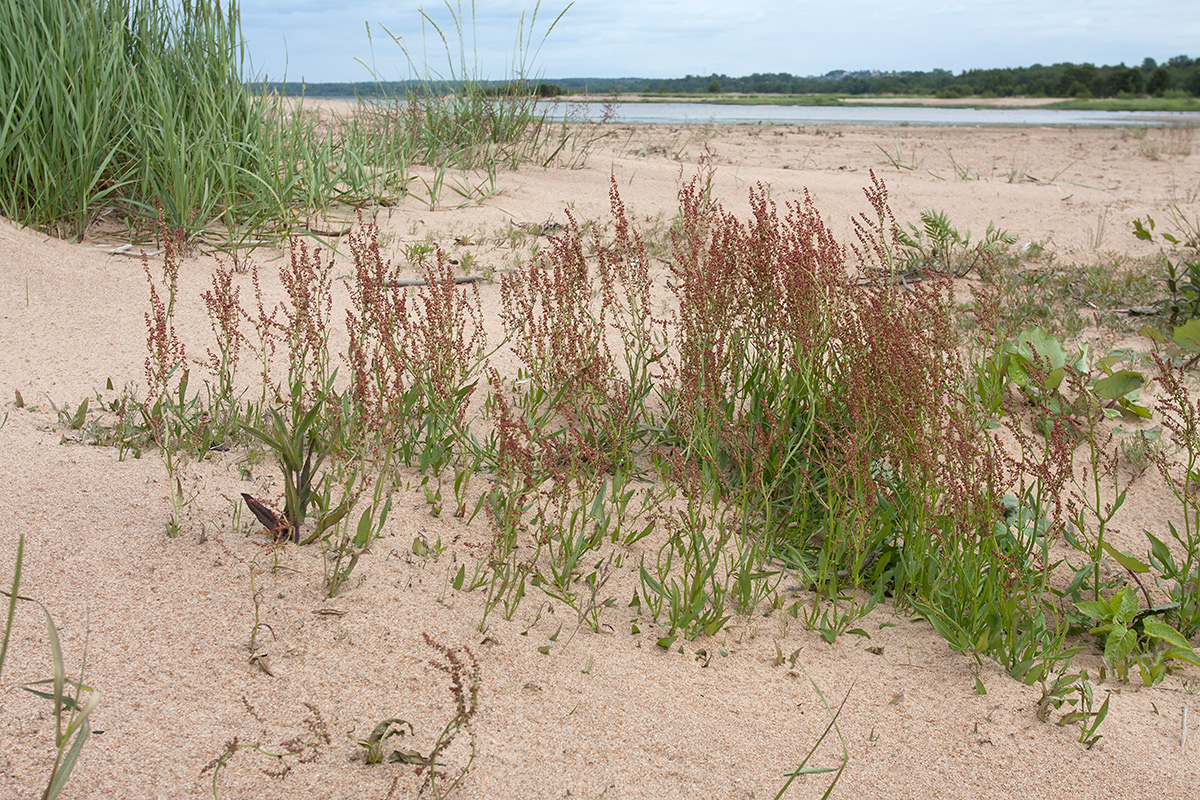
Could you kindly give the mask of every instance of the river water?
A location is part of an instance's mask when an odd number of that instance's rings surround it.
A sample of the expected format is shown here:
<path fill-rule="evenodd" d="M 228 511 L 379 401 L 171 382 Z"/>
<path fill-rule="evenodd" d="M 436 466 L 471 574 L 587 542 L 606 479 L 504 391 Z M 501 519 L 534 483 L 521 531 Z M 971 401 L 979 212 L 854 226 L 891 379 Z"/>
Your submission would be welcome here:
<path fill-rule="evenodd" d="M 625 123 L 686 125 L 694 124 L 875 125 L 881 126 L 920 125 L 991 126 L 1128 126 L 1200 125 L 1200 112 L 1104 111 L 953 107 L 862 106 L 855 105 L 833 106 L 731 105 L 699 103 L 639 103 L 617 102 L 610 106 L 616 117 L 610 121 Z M 569 113 L 573 119 L 601 120 L 606 108 L 602 103 L 570 104 L 555 102 L 549 104 L 552 117 Z"/>

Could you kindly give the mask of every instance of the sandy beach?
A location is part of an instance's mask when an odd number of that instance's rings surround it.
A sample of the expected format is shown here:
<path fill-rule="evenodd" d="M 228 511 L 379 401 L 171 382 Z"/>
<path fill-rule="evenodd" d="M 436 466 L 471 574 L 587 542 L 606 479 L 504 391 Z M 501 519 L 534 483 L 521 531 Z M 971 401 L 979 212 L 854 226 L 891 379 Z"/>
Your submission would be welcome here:
<path fill-rule="evenodd" d="M 0 582 L 10 581 L 19 533 L 26 537 L 21 593 L 45 604 L 57 623 L 69 669 L 103 692 L 90 737 L 63 798 L 401 798 L 418 796 L 427 778 L 413 763 L 364 764 L 358 744 L 382 721 L 398 717 L 412 726 L 393 746 L 426 753 L 456 708 L 443 654 L 425 636 L 477 662 L 480 684 L 474 759 L 453 796 L 465 798 L 773 798 L 825 729 L 831 717 L 815 686 L 835 708 L 849 760 L 832 796 L 842 798 L 1194 798 L 1200 789 L 1200 668 L 1185 667 L 1149 689 L 1139 681 L 1095 683 L 1111 707 L 1094 748 L 1080 745 L 1077 727 L 1038 721 L 1039 688 L 1022 685 L 991 661 L 954 652 L 930 625 L 881 604 L 831 645 L 800 621 L 771 609 L 733 618 L 717 635 L 656 647 L 664 631 L 629 607 L 643 545 L 631 545 L 604 591 L 615 599 L 594 633 L 570 609 L 532 589 L 511 619 L 494 613 L 480 631 L 484 594 L 454 589 L 454 577 L 485 559 L 491 538 L 486 520 L 432 514 L 415 468 L 394 497 L 386 524 L 337 597 L 327 600 L 320 547 L 289 544 L 274 549 L 241 505 L 241 492 L 276 498 L 284 491 L 274 461 L 231 450 L 188 464 L 181 480 L 190 501 L 177 538 L 163 532 L 171 511 L 164 459 L 154 450 L 121 459 L 116 448 L 90 445 L 57 414 L 91 397 L 93 415 L 123 387 L 146 384 L 148 281 L 140 258 L 104 252 L 128 240 L 100 226 L 75 245 L 0 219 Z M 383 256 L 403 263 L 418 245 L 436 244 L 473 275 L 500 276 L 529 255 L 545 223 L 606 222 L 614 181 L 636 227 L 662 236 L 677 212 L 679 188 L 709 158 L 713 197 L 744 218 L 751 187 L 762 185 L 780 207 L 809 195 L 836 236 L 848 242 L 873 172 L 886 182 L 892 211 L 903 225 L 934 209 L 978 238 L 991 223 L 1048 256 L 1030 265 L 1138 267 L 1160 251 L 1133 236 L 1133 219 L 1200 213 L 1200 153 L 1191 128 L 1136 129 L 631 126 L 596 126 L 570 165 L 499 172 L 494 193 L 477 191 L 485 176 L 450 175 L 435 209 L 416 192 L 376 215 Z M 21 606 L 0 688 L 0 798 L 35 797 L 50 772 L 54 723 L 47 704 L 19 688 L 52 672 L 40 613 Z M 214 337 L 203 301 L 219 257 L 203 244 L 186 254 L 179 276 L 176 327 L 191 359 L 202 360 Z M 1113 525 L 1112 546 L 1144 554 L 1146 529 L 1162 532 L 1179 507 L 1153 469 L 1135 481 Z M 331 352 L 346 352 L 347 280 L 354 269 L 344 239 L 325 238 L 335 247 Z M 285 299 L 277 268 L 288 252 L 270 245 L 244 255 L 258 265 L 266 304 Z M 476 283 L 490 343 L 501 340 L 499 281 Z M 798 776 L 785 797 L 820 798 L 831 773 Z M 842 746 L 831 734 L 806 767 L 837 768 Z M 269 672 L 247 658 L 256 614 Z M 1098 340 L 1148 349 L 1146 339 L 1089 330 Z M 447 770 L 469 763 L 464 737 L 443 758 Z M 1100 652 L 1094 642 L 1078 663 L 1095 672 Z M 254 296 L 250 275 L 233 276 L 245 302 Z M 414 553 L 414 540 L 441 544 L 441 552 Z M 670 273 L 659 262 L 652 276 L 661 292 Z M 803 598 L 804 589 L 786 577 L 779 590 Z M 328 230 L 353 218 L 348 214 L 312 225 Z M 511 372 L 516 361 L 501 351 L 493 363 Z M 1180 741 L 1187 708 L 1194 741 Z"/>

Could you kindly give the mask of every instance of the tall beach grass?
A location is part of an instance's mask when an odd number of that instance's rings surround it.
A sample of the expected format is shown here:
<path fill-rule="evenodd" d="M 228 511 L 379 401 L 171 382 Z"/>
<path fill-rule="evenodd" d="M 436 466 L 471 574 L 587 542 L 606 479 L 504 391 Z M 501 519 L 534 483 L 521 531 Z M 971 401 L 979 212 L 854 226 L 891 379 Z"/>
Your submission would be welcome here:
<path fill-rule="evenodd" d="M 412 164 L 432 165 L 438 177 L 424 186 L 434 204 L 440 196 L 447 170 L 485 170 L 487 179 L 470 181 L 466 196 L 485 196 L 495 189 L 496 170 L 519 165 L 568 132 L 551 126 L 523 86 L 537 9 L 527 30 L 521 16 L 514 71 L 507 83 L 518 90 L 504 97 L 491 90 L 467 56 L 463 9 L 448 6 L 456 36 L 447 37 L 438 23 L 422 11 L 422 19 L 453 63 L 452 47 L 457 43 L 461 63 L 444 76 L 426 63 L 411 92 L 360 105 L 353 113 L 330 118 L 299 99 L 246 87 L 247 61 L 236 1 L 200 0 L 178 4 L 155 0 L 32 0 L 0 6 L 0 152 L 0 215 L 77 240 L 102 219 L 109 226 L 152 229 L 160 206 L 168 226 L 195 235 L 205 230 L 232 241 L 286 234 L 300 218 L 336 207 L 394 203 L 410 189 Z M 403 48 L 402 38 L 387 36 Z"/>

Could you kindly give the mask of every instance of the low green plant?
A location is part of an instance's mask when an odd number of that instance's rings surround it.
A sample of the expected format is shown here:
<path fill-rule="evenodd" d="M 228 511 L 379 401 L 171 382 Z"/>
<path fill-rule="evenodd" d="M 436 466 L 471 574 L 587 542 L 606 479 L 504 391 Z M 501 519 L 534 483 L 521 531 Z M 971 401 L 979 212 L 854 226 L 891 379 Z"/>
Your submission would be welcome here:
<path fill-rule="evenodd" d="M 1108 715 L 1111 692 L 1106 695 L 1104 701 L 1098 709 L 1094 709 L 1095 696 L 1093 687 L 1087 671 L 1076 673 L 1063 672 L 1054 677 L 1053 681 L 1042 680 L 1042 695 L 1038 703 L 1037 718 L 1044 722 L 1049 721 L 1054 710 L 1061 710 L 1065 704 L 1069 710 L 1062 714 L 1056 722 L 1060 726 L 1080 724 L 1079 741 L 1090 750 L 1101 738 L 1096 732 Z"/>
<path fill-rule="evenodd" d="M 1200 667 L 1200 659 L 1186 639 L 1174 628 L 1156 618 L 1154 609 L 1141 610 L 1135 589 L 1127 583 L 1109 598 L 1076 603 L 1076 608 L 1096 623 L 1088 632 L 1104 641 L 1103 657 L 1105 662 L 1123 682 L 1127 679 L 1131 662 L 1138 665 L 1144 683 L 1149 686 L 1161 682 L 1166 673 L 1166 661 L 1170 658 Z"/>
<path fill-rule="evenodd" d="M 962 233 L 952 225 L 946 212 L 929 210 L 921 213 L 921 227 L 909 222 L 907 229 L 901 228 L 897 230 L 898 243 L 907 250 L 900 255 L 911 269 L 933 269 L 958 277 L 963 277 L 978 266 L 983 259 L 994 259 L 1004 254 L 1018 240 L 1015 235 L 990 223 L 982 239 L 972 245 L 970 230 Z"/>
<path fill-rule="evenodd" d="M 370 463 L 365 459 L 358 463 L 344 467 L 348 473 L 340 501 L 335 508 L 327 511 L 328 501 L 322 503 L 322 514 L 316 530 L 310 539 L 322 538 L 326 540 L 326 580 L 329 597 L 334 597 L 349 578 L 359 560 L 385 525 L 390 511 L 393 486 L 388 479 L 391 474 L 391 449 L 387 447 L 383 458 L 377 463 Z M 361 481 L 366 480 L 365 474 L 368 468 L 373 468 L 377 475 L 368 507 L 364 509 L 353 532 L 348 524 L 348 512 L 363 492 Z"/>
<path fill-rule="evenodd" d="M 22 687 L 35 696 L 51 701 L 55 726 L 54 747 L 55 757 L 47 784 L 41 796 L 43 800 L 53 800 L 61 794 L 76 764 L 83 747 L 91 735 L 90 716 L 103 699 L 100 691 L 84 683 L 82 662 L 79 676 L 75 678 L 68 677 L 57 628 L 49 611 L 41 602 L 19 594 L 25 544 L 24 534 L 19 534 L 12 584 L 9 591 L 0 590 L 0 595 L 9 598 L 3 638 L 0 642 L 0 676 L 4 667 L 18 602 L 34 603 L 42 612 L 49 644 L 54 673 L 52 678 L 37 681 Z"/>
<path fill-rule="evenodd" d="M 307 409 L 302 405 L 303 389 L 298 382 L 291 387 L 290 401 L 284 412 L 274 406 L 267 409 L 267 427 L 261 428 L 243 425 L 245 432 L 267 445 L 274 453 L 283 474 L 285 491 L 285 514 L 291 526 L 293 541 L 301 542 L 301 527 L 320 488 L 319 470 L 325 461 L 339 444 L 340 428 L 321 417 L 326 395 L 318 396 Z"/>
<path fill-rule="evenodd" d="M 474 761 L 476 754 L 476 736 L 473 726 L 473 719 L 479 709 L 479 694 L 482 684 L 478 661 L 468 647 L 451 648 L 439 643 L 428 634 L 423 633 L 424 642 L 439 653 L 440 659 L 430 662 L 433 667 L 450 678 L 450 693 L 454 702 L 454 713 L 435 740 L 427 757 L 416 750 L 398 748 L 389 744 L 389 740 L 406 736 L 415 736 L 414 726 L 405 719 L 394 717 L 380 721 L 366 738 L 354 741 L 362 750 L 355 754 L 367 764 L 398 763 L 415 766 L 424 771 L 426 776 L 422 791 L 427 787 L 434 798 L 441 799 L 449 796 L 462 784 Z M 445 755 L 464 732 L 468 740 L 466 762 L 456 770 L 445 772 Z"/>
<path fill-rule="evenodd" d="M 1181 320 L 1188 320 L 1200 317 L 1200 223 L 1189 222 L 1182 213 L 1176 212 L 1175 220 L 1181 232 L 1177 234 L 1161 233 L 1161 238 L 1168 246 L 1161 254 L 1167 273 L 1163 280 L 1169 293 L 1166 299 L 1168 314 L 1168 323 L 1173 326 Z M 1147 214 L 1145 222 L 1140 219 L 1134 220 L 1134 233 L 1137 238 L 1150 242 L 1154 241 L 1155 220 Z"/>
<path fill-rule="evenodd" d="M 924 157 L 918 159 L 914 147 L 906 160 L 903 154 L 899 141 L 893 134 L 892 138 L 894 153 L 890 152 L 881 145 L 876 145 L 890 166 L 898 170 L 916 171 L 922 168 L 924 163 Z"/>
<path fill-rule="evenodd" d="M 1004 344 L 1000 352 L 1000 358 L 993 366 L 1003 378 L 1019 388 L 1030 402 L 1057 415 L 1084 414 L 1089 403 L 1099 404 L 1105 417 L 1112 419 L 1122 415 L 1145 418 L 1150 416 L 1150 410 L 1139 403 L 1139 394 L 1146 381 L 1144 375 L 1136 370 L 1114 368 L 1131 357 L 1129 351 L 1115 351 L 1104 357 L 1092 359 L 1090 348 L 1085 342 L 1069 352 L 1061 341 L 1040 328 L 1033 328 L 1022 332 L 1014 339 Z"/>

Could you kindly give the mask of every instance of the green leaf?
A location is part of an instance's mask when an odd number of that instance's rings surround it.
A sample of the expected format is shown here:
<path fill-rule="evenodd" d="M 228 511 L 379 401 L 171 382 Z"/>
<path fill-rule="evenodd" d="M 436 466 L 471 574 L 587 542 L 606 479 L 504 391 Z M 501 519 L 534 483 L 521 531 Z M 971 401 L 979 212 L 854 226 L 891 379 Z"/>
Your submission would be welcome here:
<path fill-rule="evenodd" d="M 976 695 L 985 695 L 987 692 L 986 688 L 980 679 L 977 676 L 975 684 L 975 691 Z"/>
<path fill-rule="evenodd" d="M 11 590 L 8 594 L 9 600 L 7 616 L 3 638 L 0 642 L 0 674 L 2 674 L 14 620 L 15 610 L 19 597 L 19 591 L 23 560 L 23 554 L 25 541 L 24 534 L 20 532 L 17 547 L 13 579 Z"/>
<path fill-rule="evenodd" d="M 1108 636 L 1105 643 L 1104 660 L 1115 667 L 1124 664 L 1137 645 L 1137 632 L 1128 629 L 1123 625 L 1116 625 Z"/>
<path fill-rule="evenodd" d="M 82 427 L 85 421 L 89 405 L 89 398 L 84 398 L 74 414 L 70 419 L 69 424 L 70 429 L 77 430 Z"/>
<path fill-rule="evenodd" d="M 83 746 L 91 734 L 90 723 L 85 720 L 80 720 L 83 724 L 79 734 L 75 739 L 66 755 L 51 784 L 47 788 L 44 797 L 50 800 L 57 797 L 62 791 L 76 763 Z"/>
<path fill-rule="evenodd" d="M 662 588 L 660 583 L 648 573 L 648 572 L 643 565 L 640 571 L 643 584 L 647 586 L 656 594 L 662 595 Z"/>
<path fill-rule="evenodd" d="M 1143 630 L 1149 636 L 1166 642 L 1175 647 L 1191 651 L 1192 649 L 1187 639 L 1173 627 L 1156 619 L 1148 618 L 1143 621 Z"/>
<path fill-rule="evenodd" d="M 1139 607 L 1137 596 L 1131 586 L 1126 585 L 1115 594 L 1110 605 L 1114 608 L 1116 621 L 1127 624 L 1133 621 L 1137 614 Z"/>
<path fill-rule="evenodd" d="M 1040 328 L 1036 328 L 1025 331 L 1017 337 L 1017 353 L 1025 360 L 1027 364 L 1038 365 L 1043 369 L 1057 370 L 1068 366 L 1068 354 L 1059 340 Z"/>
<path fill-rule="evenodd" d="M 1107 542 L 1103 542 L 1102 546 L 1104 550 L 1124 567 L 1131 572 L 1138 574 L 1143 574 L 1150 571 L 1150 566 L 1135 557 L 1117 550 L 1111 546 Z M 1136 613 L 1136 598 L 1134 598 L 1135 608 Z M 1134 594 L 1130 591 L 1130 595 Z"/>
<path fill-rule="evenodd" d="M 1172 338 L 1175 343 L 1184 349 L 1190 352 L 1200 352 L 1200 319 L 1192 319 L 1182 325 L 1174 328 Z"/>
<path fill-rule="evenodd" d="M 1097 396 L 1105 400 L 1116 400 L 1124 397 L 1131 392 L 1140 389 L 1145 383 L 1143 375 L 1131 370 L 1120 370 L 1109 376 L 1096 381 L 1093 388 Z"/>
<path fill-rule="evenodd" d="M 465 565 L 461 565 L 453 580 L 452 585 L 455 590 L 461 590 L 465 577 Z"/>
<path fill-rule="evenodd" d="M 1147 221 L 1144 226 L 1140 219 L 1134 219 L 1134 235 L 1139 239 L 1145 241 L 1152 241 L 1153 237 L 1151 231 L 1153 231 L 1155 225 L 1154 221 L 1151 217 L 1147 216 Z"/>
<path fill-rule="evenodd" d="M 1168 547 L 1159 539 L 1148 532 L 1144 532 L 1151 542 L 1151 553 L 1154 558 L 1170 572 L 1176 572 L 1177 568 Z"/>
<path fill-rule="evenodd" d="M 1110 608 L 1106 602 L 1094 601 L 1083 601 L 1075 604 L 1078 610 L 1093 620 L 1101 622 L 1106 621 L 1110 615 Z"/>
<path fill-rule="evenodd" d="M 365 547 L 370 537 L 372 530 L 372 526 L 371 509 L 366 509 L 363 513 L 358 524 L 356 534 L 352 543 L 354 547 L 359 548 Z"/>
<path fill-rule="evenodd" d="M 1152 326 L 1148 325 L 1141 328 L 1138 334 L 1161 344 L 1165 342 L 1165 337 L 1162 332 Z"/>
<path fill-rule="evenodd" d="M 656 646 L 665 650 L 671 647 L 678 637 L 674 635 L 670 635 L 659 639 L 656 643 Z"/>
<path fill-rule="evenodd" d="M 1200 659 L 1192 648 L 1170 647 L 1162 653 L 1165 658 L 1172 658 L 1184 661 L 1195 666 L 1200 666 Z"/>

